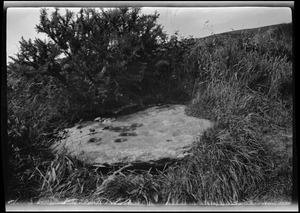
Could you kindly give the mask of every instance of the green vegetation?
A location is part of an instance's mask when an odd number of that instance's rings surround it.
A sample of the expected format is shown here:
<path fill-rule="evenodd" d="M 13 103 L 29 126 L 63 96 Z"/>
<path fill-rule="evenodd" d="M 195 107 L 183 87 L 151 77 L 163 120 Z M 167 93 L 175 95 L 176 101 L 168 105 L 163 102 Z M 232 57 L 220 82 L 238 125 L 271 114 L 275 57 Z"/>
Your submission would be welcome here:
<path fill-rule="evenodd" d="M 201 39 L 187 38 L 180 38 L 175 34 L 169 38 L 156 23 L 158 15 L 141 15 L 138 8 L 122 8 L 108 11 L 82 10 L 77 14 L 77 18 L 69 11 L 62 17 L 57 9 L 49 18 L 45 10 L 41 11 L 40 23 L 37 27 L 38 32 L 46 33 L 52 40 L 48 41 L 22 39 L 20 51 L 7 68 L 8 126 L 8 190 L 6 194 L 6 201 L 22 202 L 57 201 L 71 200 L 75 202 L 160 204 L 220 204 L 290 202 L 292 190 L 292 156 L 290 152 L 292 144 L 292 102 L 293 96 L 292 55 L 292 24 L 279 25 L 263 32 L 245 32 L 216 35 Z M 105 172 L 63 154 L 54 155 L 49 148 L 55 139 L 55 133 L 83 119 L 89 119 L 97 116 L 114 115 L 131 112 L 158 103 L 188 103 L 186 111 L 189 115 L 208 119 L 214 122 L 214 127 L 210 129 L 195 143 L 190 156 L 160 171 L 126 170 Z"/>

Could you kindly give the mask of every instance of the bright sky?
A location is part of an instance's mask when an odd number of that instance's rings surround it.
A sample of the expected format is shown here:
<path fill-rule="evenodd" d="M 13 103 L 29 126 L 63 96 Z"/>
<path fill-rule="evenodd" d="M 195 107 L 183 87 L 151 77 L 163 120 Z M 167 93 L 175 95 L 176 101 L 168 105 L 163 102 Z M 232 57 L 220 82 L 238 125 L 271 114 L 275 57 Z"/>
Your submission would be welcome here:
<path fill-rule="evenodd" d="M 292 22 L 292 16 L 291 9 L 287 7 L 206 7 L 143 7 L 142 13 L 149 14 L 153 14 L 155 10 L 160 14 L 158 21 L 170 37 L 177 30 L 180 36 L 187 36 L 191 35 L 195 38 L 207 36 L 215 32 L 215 34 L 234 30 L 244 29 L 283 23 L 288 23 Z M 23 36 L 25 40 L 37 38 L 45 38 L 45 35 L 36 33 L 35 25 L 39 23 L 40 8 L 15 8 L 7 8 L 7 60 L 10 61 L 8 57 L 13 55 L 18 52 L 19 42 Z M 67 8 L 76 12 L 80 10 L 77 8 Z M 61 8 L 62 13 L 65 8 Z"/>

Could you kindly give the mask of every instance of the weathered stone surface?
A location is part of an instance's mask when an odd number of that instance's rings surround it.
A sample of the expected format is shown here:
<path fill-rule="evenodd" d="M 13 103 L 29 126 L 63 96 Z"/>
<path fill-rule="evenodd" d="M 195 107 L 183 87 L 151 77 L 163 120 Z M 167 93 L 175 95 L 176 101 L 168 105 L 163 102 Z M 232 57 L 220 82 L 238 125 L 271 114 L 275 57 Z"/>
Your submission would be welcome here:
<path fill-rule="evenodd" d="M 207 120 L 188 116 L 184 112 L 185 106 L 181 105 L 169 105 L 161 107 L 152 107 L 136 113 L 120 117 L 115 120 L 104 123 L 97 121 L 93 121 L 82 123 L 71 128 L 67 129 L 67 137 L 56 143 L 54 150 L 59 151 L 66 150 L 72 156 L 91 164 L 111 165 L 118 164 L 118 165 L 131 163 L 134 164 L 153 164 L 158 166 L 168 162 L 180 159 L 187 155 L 190 148 L 196 137 L 202 134 L 208 128 L 212 126 L 211 122 Z"/>

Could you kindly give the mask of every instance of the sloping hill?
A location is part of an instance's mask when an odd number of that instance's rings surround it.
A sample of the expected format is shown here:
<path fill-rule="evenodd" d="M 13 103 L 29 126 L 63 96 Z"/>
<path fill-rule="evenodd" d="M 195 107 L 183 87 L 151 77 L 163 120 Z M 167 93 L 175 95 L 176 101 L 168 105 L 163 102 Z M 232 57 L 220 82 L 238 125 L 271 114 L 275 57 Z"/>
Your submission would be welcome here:
<path fill-rule="evenodd" d="M 219 35 L 236 34 L 247 33 L 264 34 L 264 33 L 269 31 L 270 30 L 281 27 L 284 29 L 290 28 L 292 27 L 292 23 L 283 23 L 285 24 L 280 24 L 265 26 L 264 27 L 252 28 L 239 30 L 235 30 L 218 34 Z"/>
<path fill-rule="evenodd" d="M 292 23 L 282 23 L 284 24 L 279 24 L 266 26 L 255 28 L 243 29 L 239 30 L 235 30 L 221 33 L 215 34 L 205 37 L 204 38 L 208 38 L 214 36 L 222 37 L 225 36 L 225 37 L 229 35 L 233 36 L 237 36 L 243 34 L 250 34 L 254 35 L 254 34 L 258 35 L 262 35 L 271 31 L 275 29 L 281 28 L 284 31 L 289 31 L 290 34 L 292 31 Z M 199 40 L 203 39 L 203 38 L 199 38 Z"/>

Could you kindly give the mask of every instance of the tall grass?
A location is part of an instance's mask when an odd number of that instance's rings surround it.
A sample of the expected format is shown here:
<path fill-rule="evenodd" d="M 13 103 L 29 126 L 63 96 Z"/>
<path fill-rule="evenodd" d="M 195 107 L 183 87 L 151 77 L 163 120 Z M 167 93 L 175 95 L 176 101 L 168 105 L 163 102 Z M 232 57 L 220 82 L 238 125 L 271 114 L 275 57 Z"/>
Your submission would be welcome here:
<path fill-rule="evenodd" d="M 290 201 L 291 197 L 291 179 L 292 169 L 291 156 L 284 153 L 275 153 L 273 147 L 269 145 L 268 140 L 277 140 L 284 133 L 292 134 L 292 64 L 284 52 L 280 55 L 275 55 L 271 52 L 261 53 L 259 49 L 248 50 L 240 48 L 235 41 L 228 38 L 226 46 L 216 47 L 209 57 L 211 65 L 206 72 L 199 71 L 199 79 L 205 78 L 206 82 L 199 87 L 194 101 L 186 111 L 192 115 L 206 118 L 215 121 L 215 126 L 204 135 L 199 142 L 196 150 L 204 161 L 211 163 L 209 170 L 213 174 L 208 185 L 214 187 L 208 191 L 214 195 L 210 201 L 216 202 L 217 192 L 221 195 L 217 200 L 223 202 L 235 202 L 252 199 L 272 201 L 285 198 Z M 198 51 L 199 60 L 203 60 L 203 54 Z M 268 134 L 274 136 L 266 139 Z M 291 144 L 291 139 L 285 142 Z M 285 162 L 282 158 L 288 158 Z M 224 184 L 221 180 L 226 180 Z M 281 39 L 286 38 L 282 35 Z"/>
<path fill-rule="evenodd" d="M 61 130 L 64 126 L 64 120 L 57 117 L 67 118 L 63 112 L 50 108 L 49 101 L 41 102 L 28 101 L 23 110 L 15 108 L 22 105 L 17 98 L 10 97 L 9 116 L 14 123 L 9 124 L 10 153 L 12 157 L 9 166 L 14 166 L 11 172 L 12 180 L 9 185 L 10 195 L 7 199 L 41 201 L 48 197 L 51 201 L 74 199 L 78 202 L 89 202 L 103 204 L 133 203 L 144 204 L 200 204 L 204 205 L 215 204 L 255 203 L 290 201 L 292 188 L 292 157 L 280 147 L 276 151 L 274 144 L 291 144 L 290 138 L 283 136 L 292 132 L 292 95 L 293 91 L 292 70 L 291 34 L 286 30 L 278 29 L 262 36 L 243 34 L 234 37 L 229 35 L 209 37 L 199 41 L 185 52 L 181 71 L 172 70 L 172 74 L 178 74 L 177 78 L 187 86 L 185 92 L 194 97 L 185 111 L 189 115 L 208 119 L 214 122 L 214 126 L 196 140 L 189 156 L 161 171 L 119 170 L 113 169 L 107 173 L 98 168 L 83 163 L 64 154 L 54 155 L 49 148 L 53 141 L 52 135 L 45 134 L 51 125 Z M 30 128 L 27 132 L 22 126 Z"/>
<path fill-rule="evenodd" d="M 61 91 L 54 91 L 48 90 L 47 85 L 43 85 L 42 79 L 37 78 L 33 79 L 23 76 L 8 69 L 8 102 L 7 144 L 8 150 L 6 150 L 9 157 L 7 166 L 8 178 L 6 200 L 30 201 L 38 199 L 42 185 L 41 178 L 38 168 L 41 168 L 45 162 L 55 159 L 50 148 L 55 138 L 53 138 L 54 133 L 66 127 L 76 115 L 68 117 L 65 113 L 70 105 L 65 98 L 65 94 Z"/>

